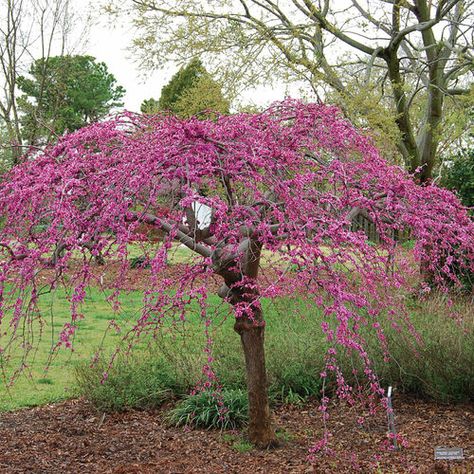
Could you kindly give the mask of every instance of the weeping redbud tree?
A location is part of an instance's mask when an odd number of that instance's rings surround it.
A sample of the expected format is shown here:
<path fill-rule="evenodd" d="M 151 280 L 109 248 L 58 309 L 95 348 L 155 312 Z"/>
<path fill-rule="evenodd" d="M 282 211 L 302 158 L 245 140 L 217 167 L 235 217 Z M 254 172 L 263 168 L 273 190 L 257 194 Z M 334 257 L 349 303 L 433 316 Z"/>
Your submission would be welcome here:
<path fill-rule="evenodd" d="M 218 295 L 229 304 L 245 357 L 249 402 L 249 440 L 262 447 L 276 442 L 268 401 L 264 348 L 265 322 L 261 300 L 285 297 L 299 297 L 321 308 L 321 327 L 330 343 L 324 376 L 332 371 L 340 397 L 352 396 L 336 361 L 337 351 L 358 354 L 372 392 L 383 399 L 383 390 L 371 366 L 362 329 L 373 331 L 387 349 L 381 319 L 388 318 L 397 328 L 411 328 L 400 297 L 402 287 L 414 282 L 413 256 L 399 255 L 395 234 L 408 228 L 416 242 L 413 254 L 431 276 L 430 283 L 444 289 L 457 284 L 459 271 L 474 268 L 474 224 L 454 194 L 434 186 L 419 187 L 403 170 L 384 161 L 369 140 L 344 119 L 336 108 L 288 100 L 276 104 L 263 113 L 225 116 L 212 121 L 128 114 L 85 128 L 62 138 L 58 143 L 24 162 L 3 178 L 0 193 L 1 238 L 0 283 L 1 350 L 5 353 L 14 340 L 22 340 L 25 351 L 31 346 L 25 335 L 34 324 L 46 324 L 38 308 L 39 295 L 66 283 L 71 289 L 71 318 L 61 331 L 57 345 L 71 346 L 87 287 L 97 283 L 93 268 L 96 257 L 121 263 L 112 283 L 116 297 L 129 271 L 128 245 L 143 236 L 143 223 L 160 230 L 164 236 L 150 256 L 149 278 L 138 319 L 124 337 L 131 348 L 142 336 L 158 331 L 167 318 L 182 318 L 193 301 L 206 315 L 208 291 L 215 291 L 215 279 L 220 280 Z M 196 254 L 176 280 L 164 277 L 164 270 L 175 241 L 189 248 Z M 376 225 L 380 242 L 376 246 L 352 226 L 353 217 L 362 213 Z"/>

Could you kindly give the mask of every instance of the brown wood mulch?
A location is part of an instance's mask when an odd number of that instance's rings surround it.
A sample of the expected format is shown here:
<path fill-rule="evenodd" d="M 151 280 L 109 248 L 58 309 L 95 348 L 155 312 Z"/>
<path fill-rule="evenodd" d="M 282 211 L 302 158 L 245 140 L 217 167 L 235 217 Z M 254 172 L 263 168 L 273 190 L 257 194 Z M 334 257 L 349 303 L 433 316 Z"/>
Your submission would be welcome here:
<path fill-rule="evenodd" d="M 276 422 L 283 430 L 281 447 L 271 450 L 253 450 L 241 453 L 235 447 L 235 438 L 226 433 L 169 427 L 162 420 L 163 411 L 118 413 L 105 415 L 98 413 L 85 401 L 77 400 L 32 409 L 0 414 L 0 473 L 107 473 L 121 474 L 152 473 L 346 473 L 359 472 L 474 473 L 474 404 L 446 406 L 404 398 L 395 402 L 397 428 L 408 440 L 408 446 L 396 452 L 384 448 L 383 443 L 386 438 L 386 421 L 382 413 L 369 420 L 363 427 L 356 424 L 356 411 L 339 405 L 331 409 L 330 425 L 334 455 L 318 457 L 314 465 L 307 463 L 308 448 L 322 432 L 322 421 L 315 401 L 301 407 L 287 406 L 278 408 L 275 413 Z M 434 461 L 435 446 L 464 447 L 464 461 Z"/>

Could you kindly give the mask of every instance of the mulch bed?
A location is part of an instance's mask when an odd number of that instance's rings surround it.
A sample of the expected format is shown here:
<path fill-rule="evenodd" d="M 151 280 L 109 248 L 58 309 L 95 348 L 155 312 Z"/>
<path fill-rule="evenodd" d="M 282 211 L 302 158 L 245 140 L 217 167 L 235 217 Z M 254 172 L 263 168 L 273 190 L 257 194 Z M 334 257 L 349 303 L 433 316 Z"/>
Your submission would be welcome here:
<path fill-rule="evenodd" d="M 141 473 L 291 473 L 407 472 L 426 473 L 436 472 L 474 473 L 474 404 L 447 406 L 403 398 L 395 400 L 396 425 L 399 431 L 405 435 L 409 445 L 396 453 L 384 447 L 386 422 L 382 412 L 361 427 L 356 423 L 356 410 L 339 405 L 332 407 L 330 425 L 334 455 L 317 457 L 317 463 L 310 465 L 307 461 L 308 449 L 322 432 L 322 421 L 315 401 L 301 407 L 289 406 L 280 407 L 275 413 L 276 422 L 284 431 L 282 446 L 273 450 L 253 450 L 241 453 L 236 450 L 233 440 L 218 431 L 204 431 L 169 427 L 162 420 L 163 411 L 147 412 L 132 411 L 127 413 L 102 415 L 96 412 L 86 401 L 78 400 L 0 415 L 0 473 L 111 473 L 118 474 Z M 434 461 L 435 446 L 462 447 L 466 458 L 462 461 Z"/>

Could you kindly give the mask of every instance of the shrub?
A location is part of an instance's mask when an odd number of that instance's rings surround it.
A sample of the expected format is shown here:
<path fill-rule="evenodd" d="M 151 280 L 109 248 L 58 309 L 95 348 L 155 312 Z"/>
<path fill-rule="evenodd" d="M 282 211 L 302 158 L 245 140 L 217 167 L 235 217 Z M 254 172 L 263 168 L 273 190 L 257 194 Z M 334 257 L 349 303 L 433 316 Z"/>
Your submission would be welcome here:
<path fill-rule="evenodd" d="M 459 305 L 459 311 L 466 311 L 463 323 L 447 318 L 443 311 L 443 306 L 440 301 L 441 297 L 436 297 L 429 300 L 413 302 L 414 310 L 412 314 L 412 319 L 423 340 L 422 344 L 417 348 L 418 356 L 414 356 L 403 342 L 392 333 L 390 342 L 393 361 L 385 367 L 381 363 L 380 368 L 384 373 L 384 377 L 391 377 L 402 391 L 442 402 L 456 402 L 474 399 L 474 318 L 472 312 L 472 303 L 466 299 L 465 303 Z"/>
<path fill-rule="evenodd" d="M 148 258 L 144 255 L 139 255 L 141 256 L 137 256 L 130 259 L 130 267 L 131 269 L 144 268 L 150 268 L 150 264 Z"/>
<path fill-rule="evenodd" d="M 107 367 L 105 363 L 101 362 L 93 366 L 83 364 L 76 368 L 76 378 L 81 394 L 92 403 L 98 410 L 106 412 L 115 411 L 123 411 L 131 408 L 140 409 L 155 408 L 160 406 L 166 401 L 185 393 L 189 388 L 177 374 L 173 367 L 166 364 L 163 358 L 157 357 L 145 357 L 141 354 L 126 358 L 122 358 L 114 363 L 104 377 Z"/>
<path fill-rule="evenodd" d="M 441 185 L 451 190 L 455 190 L 465 206 L 470 207 L 474 207 L 474 148 L 463 150 L 455 156 L 453 156 L 445 170 Z"/>
<path fill-rule="evenodd" d="M 186 397 L 178 403 L 176 407 L 169 412 L 168 416 L 169 422 L 176 426 L 190 426 L 206 428 L 219 428 L 227 430 L 239 428 L 248 421 L 248 402 L 247 395 L 244 390 L 224 390 L 221 392 L 215 392 L 203 391 Z"/>

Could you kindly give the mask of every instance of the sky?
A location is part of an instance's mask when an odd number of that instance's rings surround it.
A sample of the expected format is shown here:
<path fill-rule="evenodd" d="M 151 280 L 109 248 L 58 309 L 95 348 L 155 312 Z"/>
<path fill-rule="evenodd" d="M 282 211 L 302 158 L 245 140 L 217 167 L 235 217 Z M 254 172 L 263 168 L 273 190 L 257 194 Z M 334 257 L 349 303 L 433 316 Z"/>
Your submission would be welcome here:
<path fill-rule="evenodd" d="M 100 23 L 91 25 L 88 42 L 82 52 L 93 56 L 98 60 L 107 64 L 109 70 L 115 77 L 118 83 L 126 89 L 126 94 L 123 100 L 126 110 L 139 111 L 141 102 L 150 97 L 159 98 L 162 87 L 168 83 L 172 76 L 179 69 L 177 65 L 170 64 L 168 68 L 155 71 L 141 71 L 133 61 L 131 52 L 127 50 L 131 43 L 133 36 L 132 29 L 120 23 L 115 26 L 108 25 L 105 20 Z M 243 103 L 254 103 L 258 105 L 267 105 L 276 100 L 283 99 L 285 95 L 285 88 L 281 87 L 271 88 L 260 87 L 254 90 L 248 91 L 243 98 Z M 86 5 L 80 0 L 75 0 L 79 10 L 81 5 Z"/>
<path fill-rule="evenodd" d="M 104 23 L 91 26 L 88 43 L 82 51 L 86 54 L 90 54 L 98 60 L 107 64 L 109 70 L 115 77 L 118 83 L 126 89 L 124 100 L 125 108 L 132 111 L 139 111 L 140 105 L 143 100 L 152 97 L 158 98 L 162 87 L 168 82 L 171 77 L 177 70 L 177 66 L 172 66 L 168 69 L 151 72 L 147 71 L 140 71 L 131 58 L 131 52 L 126 50 L 130 45 L 132 38 L 132 33 L 123 26 L 112 27 Z"/>

